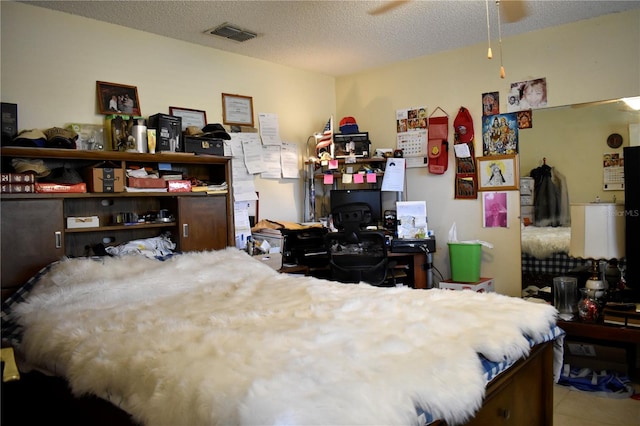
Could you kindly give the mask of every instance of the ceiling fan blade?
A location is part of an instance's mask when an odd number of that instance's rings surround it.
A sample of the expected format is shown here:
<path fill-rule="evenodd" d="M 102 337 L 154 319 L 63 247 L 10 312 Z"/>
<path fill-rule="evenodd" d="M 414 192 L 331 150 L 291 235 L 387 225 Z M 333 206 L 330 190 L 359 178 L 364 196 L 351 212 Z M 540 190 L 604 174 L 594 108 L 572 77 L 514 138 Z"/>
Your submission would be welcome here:
<path fill-rule="evenodd" d="M 386 13 L 400 6 L 405 3 L 409 2 L 411 0 L 392 0 L 378 7 L 368 11 L 368 14 L 373 15 L 378 15 Z"/>
<path fill-rule="evenodd" d="M 525 18 L 528 14 L 527 6 L 524 0 L 502 0 L 498 2 L 501 9 L 501 13 L 504 23 L 512 23 L 517 22 Z"/>

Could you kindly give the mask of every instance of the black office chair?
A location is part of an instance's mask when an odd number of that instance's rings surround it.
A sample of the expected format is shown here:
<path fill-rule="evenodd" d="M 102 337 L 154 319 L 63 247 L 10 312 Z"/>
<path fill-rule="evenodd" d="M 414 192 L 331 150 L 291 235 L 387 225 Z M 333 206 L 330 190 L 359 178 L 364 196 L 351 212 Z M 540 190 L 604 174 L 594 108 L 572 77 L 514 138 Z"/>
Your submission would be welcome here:
<path fill-rule="evenodd" d="M 371 224 L 372 215 L 370 206 L 365 203 L 353 203 L 334 207 L 332 214 L 333 223 L 339 232 L 328 233 L 325 237 L 328 252 L 331 275 L 331 279 L 346 283 L 357 283 L 363 281 L 373 285 L 383 285 L 386 279 L 389 266 L 385 236 L 383 232 L 364 229 Z"/>

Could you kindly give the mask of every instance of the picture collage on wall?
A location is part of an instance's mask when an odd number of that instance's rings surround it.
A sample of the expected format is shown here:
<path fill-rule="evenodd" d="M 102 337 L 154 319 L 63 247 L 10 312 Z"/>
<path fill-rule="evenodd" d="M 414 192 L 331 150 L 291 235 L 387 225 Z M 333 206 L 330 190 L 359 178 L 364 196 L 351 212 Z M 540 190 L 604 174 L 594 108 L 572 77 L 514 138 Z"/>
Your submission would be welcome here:
<path fill-rule="evenodd" d="M 481 157 L 472 156 L 471 162 L 456 157 L 455 198 L 477 198 L 479 190 L 482 195 L 482 227 L 508 227 L 509 220 L 508 203 L 508 191 L 519 189 L 518 155 L 519 151 L 519 130 L 533 128 L 533 109 L 547 107 L 547 82 L 545 77 L 536 79 L 511 83 L 506 99 L 506 112 L 501 112 L 500 103 L 500 95 L 498 91 L 481 93 L 482 111 L 481 126 L 482 150 Z"/>

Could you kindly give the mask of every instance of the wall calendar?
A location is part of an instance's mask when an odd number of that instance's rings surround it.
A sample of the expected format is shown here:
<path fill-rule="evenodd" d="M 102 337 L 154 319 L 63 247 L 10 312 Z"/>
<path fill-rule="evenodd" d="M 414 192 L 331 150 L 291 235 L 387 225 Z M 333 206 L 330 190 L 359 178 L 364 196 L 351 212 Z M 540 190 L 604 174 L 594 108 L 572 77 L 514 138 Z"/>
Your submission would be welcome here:
<path fill-rule="evenodd" d="M 397 136 L 397 141 L 396 145 L 397 149 L 402 149 L 404 157 L 408 157 L 427 156 L 427 129 L 421 129 L 408 132 L 398 133 Z"/>
<path fill-rule="evenodd" d="M 603 168 L 604 172 L 603 181 L 603 190 L 624 190 L 624 159 L 622 153 L 605 153 L 603 156 Z"/>

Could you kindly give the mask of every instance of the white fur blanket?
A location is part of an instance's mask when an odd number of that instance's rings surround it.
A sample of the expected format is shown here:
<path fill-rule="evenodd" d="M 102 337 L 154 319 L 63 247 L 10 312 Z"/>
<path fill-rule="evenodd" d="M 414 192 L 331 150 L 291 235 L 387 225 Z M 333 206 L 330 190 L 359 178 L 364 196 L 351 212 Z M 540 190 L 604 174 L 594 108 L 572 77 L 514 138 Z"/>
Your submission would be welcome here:
<path fill-rule="evenodd" d="M 420 290 L 340 284 L 312 278 L 280 274 L 238 250 L 231 248 L 220 251 L 184 254 L 163 262 L 136 256 L 95 261 L 78 259 L 65 261 L 52 268 L 25 302 L 14 308 L 24 329 L 23 344 L 19 349 L 29 365 L 67 377 L 75 394 L 91 393 L 114 402 L 146 425 L 325 425 L 418 424 L 416 406 L 454 425 L 468 419 L 481 405 L 486 385 L 477 351 L 494 360 L 515 359 L 528 354 L 530 345 L 522 333 L 538 339 L 555 324 L 555 308 L 493 293 L 480 294 L 468 291 Z"/>
<path fill-rule="evenodd" d="M 522 241 L 521 245 L 523 253 L 531 255 L 539 259 L 544 259 L 551 256 L 554 253 L 568 253 L 570 248 L 571 231 L 571 227 L 545 227 L 527 226 L 521 228 L 521 235 Z"/>

